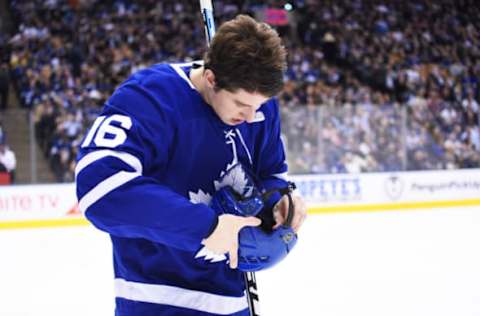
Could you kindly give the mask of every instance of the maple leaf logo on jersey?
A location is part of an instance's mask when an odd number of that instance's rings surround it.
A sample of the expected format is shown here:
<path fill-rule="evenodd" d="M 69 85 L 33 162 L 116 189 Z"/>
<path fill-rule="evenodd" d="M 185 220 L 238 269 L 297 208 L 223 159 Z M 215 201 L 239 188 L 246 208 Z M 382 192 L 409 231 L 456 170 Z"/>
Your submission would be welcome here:
<path fill-rule="evenodd" d="M 241 164 L 236 164 L 228 170 L 226 172 L 222 172 L 220 176 L 222 180 L 218 181 L 214 181 L 214 186 L 217 191 L 222 188 L 227 186 L 231 186 L 237 193 L 241 194 L 245 194 L 245 196 L 250 196 L 252 192 L 253 188 L 251 185 Z"/>
<path fill-rule="evenodd" d="M 210 202 L 212 197 L 209 193 L 202 192 L 204 191 L 200 189 L 197 193 L 191 192 L 189 192 L 189 198 L 191 202 L 195 204 L 200 203 L 206 204 L 207 206 Z"/>
<path fill-rule="evenodd" d="M 227 166 L 227 171 L 223 171 L 221 172 L 219 181 L 214 181 L 215 190 L 217 191 L 223 187 L 230 186 L 238 193 L 249 197 L 253 191 L 253 184 L 249 180 L 241 164 L 237 164 L 232 167 Z M 204 247 L 195 255 L 195 259 L 201 258 L 212 263 L 221 262 L 227 260 L 227 257 L 223 254 L 216 254 Z M 212 198 L 210 194 L 203 191 L 200 188 L 197 193 L 193 192 L 189 192 L 189 198 L 192 203 L 201 203 L 209 205 Z"/>
<path fill-rule="evenodd" d="M 205 247 L 204 247 L 196 254 L 195 259 L 203 257 L 205 261 L 208 261 L 212 263 L 219 262 L 227 260 L 227 257 L 223 254 L 216 254 Z"/>

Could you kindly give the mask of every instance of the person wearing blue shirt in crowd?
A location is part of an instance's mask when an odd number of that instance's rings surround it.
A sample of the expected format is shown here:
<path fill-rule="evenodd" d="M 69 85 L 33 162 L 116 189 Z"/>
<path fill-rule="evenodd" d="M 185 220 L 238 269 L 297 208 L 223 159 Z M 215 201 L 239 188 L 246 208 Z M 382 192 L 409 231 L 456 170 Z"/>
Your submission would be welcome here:
<path fill-rule="evenodd" d="M 208 205 L 213 194 L 221 187 L 232 182 L 224 176 L 239 164 L 256 178 L 262 191 L 287 186 L 287 164 L 281 137 L 278 103 L 274 97 L 282 88 L 286 62 L 286 52 L 277 33 L 267 25 L 244 15 L 240 15 L 220 26 L 202 62 L 176 64 L 157 64 L 136 73 L 119 86 L 105 104 L 103 111 L 95 121 L 81 144 L 75 173 L 80 211 L 98 228 L 110 234 L 113 243 L 116 305 L 116 316 L 193 315 L 249 315 L 243 273 L 237 269 L 238 232 L 244 227 L 261 225 L 258 217 L 244 217 L 228 214 L 217 215 Z M 265 204 L 274 211 L 275 226 L 284 223 L 289 203 L 285 196 L 276 195 Z M 293 202 L 295 211 L 292 226 L 297 232 L 306 218 L 306 207 L 301 197 L 294 195 Z"/>

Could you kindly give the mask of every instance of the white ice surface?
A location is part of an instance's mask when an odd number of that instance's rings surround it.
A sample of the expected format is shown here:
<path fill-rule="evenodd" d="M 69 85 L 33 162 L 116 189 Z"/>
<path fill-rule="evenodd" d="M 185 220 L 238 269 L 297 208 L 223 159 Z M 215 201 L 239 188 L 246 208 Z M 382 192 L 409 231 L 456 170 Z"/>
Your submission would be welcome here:
<path fill-rule="evenodd" d="M 480 316 L 480 209 L 474 207 L 439 210 L 317 215 L 310 216 L 301 231 L 299 243 L 290 256 L 275 268 L 257 274 L 263 316 L 294 316 Z M 12 230 L 0 230 L 0 316 L 113 316 L 113 290 L 110 242 L 107 235 L 87 226 L 64 228 Z"/>

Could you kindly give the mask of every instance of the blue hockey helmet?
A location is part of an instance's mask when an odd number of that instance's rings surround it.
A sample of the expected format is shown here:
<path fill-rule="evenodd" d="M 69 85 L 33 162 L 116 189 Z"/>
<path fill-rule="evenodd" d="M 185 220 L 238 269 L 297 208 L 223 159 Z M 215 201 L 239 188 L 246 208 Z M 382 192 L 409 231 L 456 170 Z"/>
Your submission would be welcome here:
<path fill-rule="evenodd" d="M 241 216 L 255 216 L 262 219 L 262 225 L 257 227 L 244 227 L 239 234 L 238 265 L 239 270 L 247 272 L 252 272 L 266 269 L 273 266 L 285 258 L 295 245 L 297 241 L 297 235 L 294 231 L 291 226 L 294 210 L 291 193 L 295 187 L 294 183 L 289 183 L 288 187 L 283 189 L 273 190 L 263 194 L 254 194 L 253 196 L 246 198 L 237 193 L 232 187 L 228 186 L 223 187 L 214 194 L 209 206 L 219 214 L 231 214 Z M 273 215 L 273 211 L 266 208 L 264 202 L 273 193 L 278 191 L 283 195 L 287 195 L 289 201 L 288 214 L 285 222 L 280 227 L 273 229 L 274 222 Z"/>

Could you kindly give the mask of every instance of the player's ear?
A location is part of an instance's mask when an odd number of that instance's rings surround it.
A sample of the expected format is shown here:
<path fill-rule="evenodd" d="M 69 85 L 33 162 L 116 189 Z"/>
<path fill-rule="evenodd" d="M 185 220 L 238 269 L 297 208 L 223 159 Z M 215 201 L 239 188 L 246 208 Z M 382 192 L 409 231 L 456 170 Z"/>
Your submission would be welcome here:
<path fill-rule="evenodd" d="M 204 74 L 203 74 L 206 81 L 208 87 L 212 89 L 214 89 L 216 84 L 215 77 L 215 75 L 212 70 L 208 69 L 205 69 Z"/>

